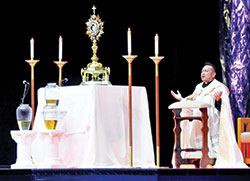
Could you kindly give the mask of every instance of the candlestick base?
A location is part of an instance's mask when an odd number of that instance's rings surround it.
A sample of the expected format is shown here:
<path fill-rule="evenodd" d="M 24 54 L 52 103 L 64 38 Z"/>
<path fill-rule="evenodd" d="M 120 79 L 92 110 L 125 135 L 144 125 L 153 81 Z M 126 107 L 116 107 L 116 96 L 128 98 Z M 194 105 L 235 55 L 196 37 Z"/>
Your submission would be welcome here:
<path fill-rule="evenodd" d="M 58 60 L 60 61 L 54 61 L 54 63 L 58 66 L 59 70 L 59 76 L 58 85 L 61 86 L 62 76 L 62 70 L 63 66 L 68 62 L 66 61 L 62 61 Z"/>
<path fill-rule="evenodd" d="M 38 64 L 39 60 L 36 60 L 32 59 L 30 60 L 25 60 L 25 62 L 27 62 L 31 67 L 32 69 L 36 64 L 37 62 Z"/>
<path fill-rule="evenodd" d="M 54 61 L 54 63 L 59 67 L 57 68 L 62 69 L 63 67 L 67 62 L 68 61 Z"/>
<path fill-rule="evenodd" d="M 163 56 L 153 56 L 149 58 L 151 59 L 156 63 L 154 64 L 159 64 L 159 62 L 165 57 Z"/>
<path fill-rule="evenodd" d="M 122 57 L 126 59 L 128 62 L 128 63 L 132 63 L 132 61 L 138 56 L 136 55 L 123 55 Z"/>

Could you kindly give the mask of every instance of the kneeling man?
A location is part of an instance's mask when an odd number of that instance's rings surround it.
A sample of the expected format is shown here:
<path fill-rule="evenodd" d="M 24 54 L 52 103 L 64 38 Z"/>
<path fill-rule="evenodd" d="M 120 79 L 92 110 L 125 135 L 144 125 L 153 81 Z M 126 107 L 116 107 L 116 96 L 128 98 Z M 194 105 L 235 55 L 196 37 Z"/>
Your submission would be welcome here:
<path fill-rule="evenodd" d="M 172 96 L 176 99 L 180 101 L 185 100 L 192 100 L 205 102 L 213 106 L 208 109 L 208 125 L 209 129 L 208 136 L 209 158 L 216 158 L 215 167 L 220 168 L 241 168 L 248 167 L 244 164 L 242 155 L 240 150 L 236 142 L 234 129 L 229 98 L 229 90 L 224 84 L 220 82 L 215 79 L 216 73 L 216 68 L 212 63 L 206 62 L 202 69 L 201 74 L 201 78 L 202 82 L 197 85 L 193 93 L 189 97 L 183 98 L 178 90 L 175 94 L 172 90 L 171 92 Z M 202 148 L 202 134 L 201 129 L 202 125 L 200 121 L 196 120 L 192 122 L 187 121 L 182 121 L 181 126 L 182 127 L 181 140 L 182 148 Z M 183 109 L 181 113 L 181 117 L 188 116 L 200 116 L 201 114 L 198 109 Z M 187 152 L 182 155 L 185 158 L 200 158 L 202 153 L 198 152 Z M 175 168 L 174 156 L 172 164 L 173 164 Z"/>

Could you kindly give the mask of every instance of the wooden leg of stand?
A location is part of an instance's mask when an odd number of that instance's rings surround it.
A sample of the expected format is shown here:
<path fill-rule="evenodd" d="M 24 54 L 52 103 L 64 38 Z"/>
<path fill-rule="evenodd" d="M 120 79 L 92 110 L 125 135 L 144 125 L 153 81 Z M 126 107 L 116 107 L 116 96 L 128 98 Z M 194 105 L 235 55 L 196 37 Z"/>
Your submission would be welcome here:
<path fill-rule="evenodd" d="M 246 144 L 245 143 L 241 143 L 241 150 L 244 161 L 246 164 L 246 151 L 245 153 L 246 147 L 245 148 Z"/>
<path fill-rule="evenodd" d="M 130 166 L 132 169 L 133 165 L 133 144 L 132 135 L 133 137 L 132 132 L 132 65 L 133 64 L 129 63 L 129 137 L 130 153 Z"/>
<path fill-rule="evenodd" d="M 208 119 L 207 112 L 207 108 L 201 108 L 200 110 L 202 114 L 202 126 L 203 126 L 201 130 L 202 131 L 203 139 L 202 156 L 200 162 L 200 167 L 202 168 L 206 168 L 210 161 L 210 159 L 208 155 L 209 150 L 208 145 L 208 131 L 209 129 L 207 124 Z"/>
<path fill-rule="evenodd" d="M 34 88 L 34 68 L 32 65 L 31 70 L 31 102 L 32 112 L 32 116 L 31 129 L 33 129 L 34 123 L 34 117 L 35 113 L 34 115 L 35 109 L 35 100 L 34 91 L 35 93 Z"/>
<path fill-rule="evenodd" d="M 62 68 L 59 68 L 59 79 L 58 84 L 61 88 L 62 75 Z"/>
<path fill-rule="evenodd" d="M 175 136 L 175 151 L 174 149 L 175 155 L 175 163 L 177 168 L 180 168 L 182 158 L 181 155 L 181 141 L 180 136 L 181 132 L 180 121 L 178 120 L 176 120 L 175 116 L 176 116 L 174 111 L 173 109 L 174 116 L 175 126 L 174 130 Z"/>
<path fill-rule="evenodd" d="M 158 67 L 158 63 L 155 63 L 156 71 L 155 84 L 156 98 L 156 134 L 157 144 L 156 142 L 157 146 L 157 167 L 160 167 L 160 124 L 159 117 L 160 119 L 159 114 L 159 80 Z"/>

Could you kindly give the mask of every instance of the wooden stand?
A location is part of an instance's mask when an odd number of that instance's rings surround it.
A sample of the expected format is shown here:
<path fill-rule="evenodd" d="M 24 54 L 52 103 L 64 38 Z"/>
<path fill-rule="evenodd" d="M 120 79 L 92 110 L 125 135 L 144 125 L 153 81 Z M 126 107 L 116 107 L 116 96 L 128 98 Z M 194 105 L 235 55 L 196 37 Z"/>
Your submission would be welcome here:
<path fill-rule="evenodd" d="M 176 103 L 178 104 L 175 103 L 169 106 L 169 109 L 172 109 L 174 116 L 175 126 L 174 130 L 175 136 L 175 148 L 174 153 L 175 151 L 175 157 L 176 167 L 179 168 L 181 164 L 194 164 L 197 166 L 195 167 L 206 168 L 209 164 L 213 165 L 215 160 L 209 158 L 208 154 L 209 150 L 208 145 L 208 131 L 209 129 L 207 124 L 208 124 L 207 108 L 212 106 L 210 105 L 198 105 L 190 107 L 186 106 L 185 107 L 181 107 L 181 102 Z M 188 121 L 198 120 L 202 121 L 202 129 L 201 127 L 202 135 L 202 148 L 200 149 L 186 148 L 181 148 L 181 139 L 180 135 L 182 130 L 180 126 L 180 122 L 184 120 L 190 120 Z M 199 111 L 200 109 L 202 115 L 199 117 L 180 117 L 180 115 L 176 113 L 180 111 L 181 111 L 182 108 L 199 108 Z M 201 151 L 202 155 L 201 159 L 197 158 L 193 159 L 183 159 L 181 155 L 182 150 L 183 151 L 190 152 Z M 191 101 L 194 102 L 196 101 Z"/>
<path fill-rule="evenodd" d="M 35 87 L 34 82 L 34 68 L 37 62 L 38 64 L 39 60 L 35 60 L 31 59 L 32 60 L 24 60 L 30 65 L 31 69 L 31 100 L 32 112 L 32 116 L 31 129 L 33 129 L 34 122 L 35 102 L 35 97 L 34 88 L 35 90 L 34 85 Z"/>
<path fill-rule="evenodd" d="M 155 65 L 155 92 L 156 114 L 156 151 L 157 165 L 158 169 L 160 166 L 160 125 L 159 108 L 159 71 L 158 66 L 159 62 L 165 57 L 160 57 L 156 56 L 154 57 L 149 57 L 154 61 Z"/>
<path fill-rule="evenodd" d="M 128 75 L 129 83 L 129 148 L 130 162 L 130 166 L 132 169 L 133 165 L 133 143 L 132 139 L 133 141 L 132 129 L 133 131 L 132 126 L 132 61 L 138 56 L 132 55 L 126 55 L 128 56 L 123 56 L 128 62 L 129 68 L 128 66 L 129 71 Z"/>

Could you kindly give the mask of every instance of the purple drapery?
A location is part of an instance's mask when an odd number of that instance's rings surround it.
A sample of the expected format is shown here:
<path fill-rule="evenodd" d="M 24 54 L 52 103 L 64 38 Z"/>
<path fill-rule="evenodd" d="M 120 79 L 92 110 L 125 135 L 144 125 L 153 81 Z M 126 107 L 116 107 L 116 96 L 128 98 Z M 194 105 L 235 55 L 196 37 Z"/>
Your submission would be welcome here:
<path fill-rule="evenodd" d="M 231 49 L 230 54 L 231 58 L 228 64 L 229 69 L 228 74 L 228 81 L 231 93 L 230 95 L 231 105 L 235 121 L 239 117 L 245 117 L 247 109 L 247 104 L 249 88 L 250 60 L 250 0 L 232 0 L 231 21 L 231 29 L 230 27 L 231 35 Z"/>
<path fill-rule="evenodd" d="M 222 0 L 221 4 L 221 22 L 222 24 L 220 28 L 220 58 L 222 66 L 223 80 L 230 89 L 230 99 L 231 105 L 234 121 L 236 121 L 238 117 L 246 117 L 246 113 L 249 112 L 250 107 L 247 106 L 247 102 L 250 97 L 249 92 L 250 70 L 250 0 Z"/>

